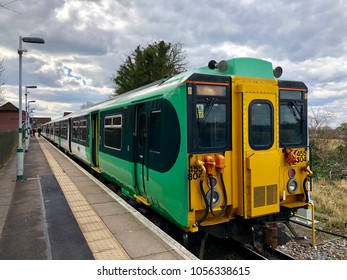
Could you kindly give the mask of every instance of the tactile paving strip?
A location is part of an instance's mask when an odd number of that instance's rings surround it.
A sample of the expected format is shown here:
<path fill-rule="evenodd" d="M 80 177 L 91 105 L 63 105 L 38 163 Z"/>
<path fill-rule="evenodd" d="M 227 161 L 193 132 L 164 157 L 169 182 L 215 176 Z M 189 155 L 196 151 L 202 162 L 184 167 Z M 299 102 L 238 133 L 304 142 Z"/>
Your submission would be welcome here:
<path fill-rule="evenodd" d="M 88 244 L 92 252 L 95 259 L 100 260 L 126 260 L 131 258 L 129 256 L 101 219 L 87 201 L 74 183 L 70 179 L 60 166 L 59 164 L 41 141 L 39 141 L 42 150 L 66 198 L 71 209 Z"/>

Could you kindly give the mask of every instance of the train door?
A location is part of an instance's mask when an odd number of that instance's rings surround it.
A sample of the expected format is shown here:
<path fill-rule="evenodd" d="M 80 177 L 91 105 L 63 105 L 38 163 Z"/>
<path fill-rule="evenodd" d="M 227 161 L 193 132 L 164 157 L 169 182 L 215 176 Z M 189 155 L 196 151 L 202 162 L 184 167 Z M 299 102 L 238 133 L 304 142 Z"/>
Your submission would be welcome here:
<path fill-rule="evenodd" d="M 92 122 L 92 162 L 94 167 L 98 167 L 99 165 L 98 157 L 99 139 L 98 134 L 99 136 L 99 129 L 98 112 L 94 112 L 91 114 Z"/>
<path fill-rule="evenodd" d="M 71 140 L 72 142 L 72 120 L 70 117 L 68 120 L 68 138 L 69 152 L 72 153 Z"/>
<path fill-rule="evenodd" d="M 139 192 L 141 196 L 146 196 L 146 181 L 148 181 L 148 140 L 148 133 L 147 114 L 145 105 L 139 105 L 137 113 L 137 130 L 136 134 L 137 134 L 136 152 L 135 159 L 136 157 L 135 166 L 135 172 L 136 180 Z"/>
<path fill-rule="evenodd" d="M 279 198 L 278 194 L 279 174 L 280 159 L 278 147 L 278 128 L 277 124 L 278 116 L 278 100 L 275 86 L 264 89 L 258 89 L 251 92 L 243 92 L 243 141 L 244 179 L 244 214 L 246 218 L 251 218 L 279 211 Z"/>

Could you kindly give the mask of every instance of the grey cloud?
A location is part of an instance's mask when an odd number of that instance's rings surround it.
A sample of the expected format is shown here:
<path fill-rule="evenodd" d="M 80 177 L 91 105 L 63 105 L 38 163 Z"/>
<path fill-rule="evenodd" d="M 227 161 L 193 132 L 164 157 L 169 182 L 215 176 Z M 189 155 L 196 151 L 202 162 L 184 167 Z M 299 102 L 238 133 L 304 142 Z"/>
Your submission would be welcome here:
<path fill-rule="evenodd" d="M 5 50 L 6 83 L 13 89 L 18 82 L 18 57 L 16 53 L 19 35 L 43 37 L 46 42 L 44 46 L 24 45 L 29 50 L 23 61 L 23 83 L 40 85 L 40 89 L 35 90 L 42 101 L 56 103 L 53 114 L 59 112 L 59 108 L 79 109 L 79 105 L 87 101 L 98 102 L 107 97 L 106 91 L 112 91 L 112 83 L 110 79 L 124 59 L 130 53 L 139 45 L 145 46 L 153 41 L 162 40 L 170 42 L 182 42 L 185 48 L 189 68 L 205 66 L 210 59 L 221 60 L 245 53 L 270 60 L 284 67 L 284 78 L 302 80 L 309 85 L 311 92 L 315 92 L 309 102 L 314 106 L 321 105 L 323 99 L 330 109 L 338 112 L 338 107 L 332 105 L 337 99 L 342 103 L 345 99 L 344 88 L 330 87 L 331 83 L 346 85 L 347 37 L 344 26 L 347 21 L 347 1 L 303 0 L 285 1 L 227 0 L 175 1 L 153 0 L 119 0 L 73 1 L 53 0 L 47 1 L 25 0 L 15 2 L 10 6 L 21 14 L 0 10 L 0 48 Z M 63 66 L 71 68 L 74 74 L 81 77 L 87 81 L 87 88 L 77 80 L 67 79 Z M 328 98 L 319 95 L 326 91 L 333 92 Z M 42 111 L 36 110 L 37 114 L 47 113 L 47 109 Z"/>

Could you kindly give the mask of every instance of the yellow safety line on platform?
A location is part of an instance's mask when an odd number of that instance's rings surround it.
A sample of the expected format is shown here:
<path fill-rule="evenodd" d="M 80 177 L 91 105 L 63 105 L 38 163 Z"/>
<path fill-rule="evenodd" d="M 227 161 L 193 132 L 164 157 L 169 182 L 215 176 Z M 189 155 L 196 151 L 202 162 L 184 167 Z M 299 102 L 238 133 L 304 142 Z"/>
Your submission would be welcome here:
<path fill-rule="evenodd" d="M 96 260 L 127 260 L 131 258 L 129 256 L 105 224 L 82 194 L 77 187 L 70 179 L 53 156 L 39 139 L 38 140 L 42 150 L 50 166 L 52 171 L 56 178 L 78 223 L 81 230 Z"/>

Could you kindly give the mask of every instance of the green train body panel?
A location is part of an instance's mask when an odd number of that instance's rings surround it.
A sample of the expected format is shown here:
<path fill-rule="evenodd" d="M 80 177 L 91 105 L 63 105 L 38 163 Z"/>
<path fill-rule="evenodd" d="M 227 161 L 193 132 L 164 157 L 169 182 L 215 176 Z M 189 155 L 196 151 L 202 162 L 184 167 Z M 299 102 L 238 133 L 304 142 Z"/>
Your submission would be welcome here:
<path fill-rule="evenodd" d="M 127 195 L 133 195 L 135 191 L 132 191 L 134 183 L 134 173 L 133 175 L 134 164 L 128 161 L 120 159 L 108 154 L 104 153 L 99 153 L 99 167 L 102 171 L 104 176 L 109 180 L 115 183 L 121 187 L 127 190 Z"/>
<path fill-rule="evenodd" d="M 243 76 L 248 77 L 261 78 L 274 79 L 274 74 L 273 70 L 272 63 L 267 61 L 255 58 L 235 58 L 226 61 L 227 65 L 226 69 L 222 72 L 218 71 L 218 69 L 212 70 L 208 67 L 204 67 L 197 69 L 196 73 L 203 73 L 210 74 L 214 72 L 219 75 L 230 76 Z"/>
<path fill-rule="evenodd" d="M 101 146 L 99 154 L 99 167 L 104 177 L 121 187 L 124 194 L 132 198 L 134 194 L 139 194 L 147 199 L 153 209 L 171 221 L 180 226 L 188 226 L 187 205 L 188 205 L 187 176 L 187 165 L 186 154 L 187 150 L 186 99 L 186 87 L 175 83 L 159 92 L 147 93 L 145 103 L 142 96 L 138 103 L 135 98 L 127 99 L 127 96 L 120 96 L 116 105 L 100 109 L 100 122 L 109 115 L 114 115 L 123 114 L 123 118 L 127 123 L 127 127 L 122 133 L 122 137 L 126 147 L 122 148 L 127 151 L 126 154 L 119 152 L 124 159 L 108 154 Z M 157 170 L 148 168 L 144 182 L 145 187 L 136 187 L 136 171 L 142 168 L 141 164 L 135 161 L 133 157 L 136 144 L 133 138 L 134 128 L 135 122 L 136 106 L 147 106 L 155 108 L 158 106 L 164 110 L 170 107 L 177 117 L 177 128 L 180 132 L 180 145 L 176 147 L 177 151 L 177 155 L 168 170 Z M 161 158 L 161 162 L 153 163 L 160 169 L 159 165 L 165 166 L 166 158 Z M 165 124 L 167 128 L 161 128 L 169 130 L 172 123 L 172 119 L 167 119 Z M 170 155 L 171 144 L 161 148 L 167 150 L 167 154 Z M 163 135 L 164 141 L 171 137 Z M 161 114 L 165 115 L 165 111 Z"/>

